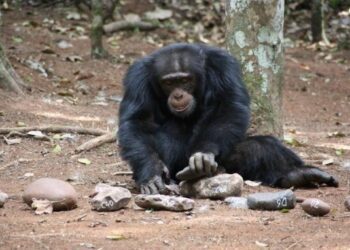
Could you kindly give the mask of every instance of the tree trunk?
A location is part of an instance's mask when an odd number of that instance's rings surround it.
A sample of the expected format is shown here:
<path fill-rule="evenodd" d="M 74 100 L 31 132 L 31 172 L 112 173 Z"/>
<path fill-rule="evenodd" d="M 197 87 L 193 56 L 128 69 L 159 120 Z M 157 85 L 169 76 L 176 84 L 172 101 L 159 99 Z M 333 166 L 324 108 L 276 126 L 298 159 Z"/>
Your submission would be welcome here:
<path fill-rule="evenodd" d="M 91 53 L 92 58 L 97 59 L 104 58 L 108 57 L 108 53 L 104 48 L 102 43 L 103 29 L 103 5 L 102 1 L 98 0 L 93 0 L 91 1 L 92 5 L 92 15 L 91 38 L 91 44 L 92 48 Z"/>
<path fill-rule="evenodd" d="M 1 44 L 0 45 L 0 87 L 14 91 L 19 94 L 23 94 L 22 88 L 20 87 L 24 87 L 26 86 L 22 80 L 15 71 L 8 60 Z"/>
<path fill-rule="evenodd" d="M 226 43 L 230 52 L 240 61 L 244 80 L 251 97 L 252 120 L 253 132 L 261 134 L 272 134 L 283 137 L 282 104 L 283 70 L 283 35 L 284 13 L 284 0 L 267 0 L 261 1 L 247 0 L 243 1 L 237 0 L 227 0 L 226 9 L 226 25 L 227 29 L 226 38 Z"/>
<path fill-rule="evenodd" d="M 312 0 L 312 11 L 311 24 L 312 38 L 313 42 L 316 42 L 323 41 L 327 44 L 329 44 L 328 37 L 327 39 L 325 28 L 325 20 L 324 11 L 325 5 L 324 0 Z"/>

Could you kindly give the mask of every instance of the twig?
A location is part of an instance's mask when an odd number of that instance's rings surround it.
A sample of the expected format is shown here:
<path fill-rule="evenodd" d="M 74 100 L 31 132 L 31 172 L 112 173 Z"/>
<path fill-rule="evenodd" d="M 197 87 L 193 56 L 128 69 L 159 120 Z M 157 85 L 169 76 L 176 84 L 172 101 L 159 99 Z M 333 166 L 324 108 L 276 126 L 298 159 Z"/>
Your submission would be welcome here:
<path fill-rule="evenodd" d="M 106 133 L 98 137 L 92 139 L 84 143 L 75 149 L 75 152 L 78 153 L 85 151 L 87 151 L 93 148 L 95 148 L 105 143 L 109 143 L 117 141 L 116 140 L 116 132 L 108 132 L 110 133 Z"/>
<path fill-rule="evenodd" d="M 20 159 L 13 161 L 0 168 L 0 171 L 15 165 L 17 165 L 21 163 L 27 163 L 33 161 L 32 159 L 28 159 L 20 158 Z"/>
<path fill-rule="evenodd" d="M 131 175 L 134 173 L 131 171 L 120 171 L 112 173 L 112 175 L 116 176 L 121 175 Z"/>
<path fill-rule="evenodd" d="M 105 165 L 105 167 L 109 168 L 116 167 L 120 167 L 124 165 L 124 163 L 120 161 L 121 162 L 117 162 Z"/>
<path fill-rule="evenodd" d="M 152 30 L 158 28 L 158 25 L 152 23 L 141 21 L 133 22 L 122 20 L 120 21 L 118 21 L 107 24 L 103 26 L 103 29 L 105 33 L 110 33 L 121 30 L 128 30 L 137 28 L 141 30 Z"/>
<path fill-rule="evenodd" d="M 350 217 L 350 213 L 345 213 L 342 215 L 338 216 L 338 218 L 346 218 Z"/>
<path fill-rule="evenodd" d="M 29 235 L 25 234 L 9 235 L 12 237 L 18 237 L 29 238 L 33 238 L 50 237 L 56 237 L 60 236 L 63 237 L 67 236 L 71 236 L 74 234 L 58 233 L 48 233 L 46 234 L 41 234 Z"/>
<path fill-rule="evenodd" d="M 51 133 L 63 133 L 61 132 L 70 133 L 87 134 L 94 135 L 98 136 L 106 134 L 106 131 L 98 129 L 86 128 L 69 126 L 51 125 L 46 125 L 44 126 L 23 127 L 7 128 L 0 128 L 0 134 L 7 134 L 13 132 L 25 133 L 31 131 L 39 131 Z"/>
<path fill-rule="evenodd" d="M 290 249 L 294 247 L 299 244 L 299 241 L 297 241 L 291 244 L 291 245 L 286 248 L 286 249 Z"/>

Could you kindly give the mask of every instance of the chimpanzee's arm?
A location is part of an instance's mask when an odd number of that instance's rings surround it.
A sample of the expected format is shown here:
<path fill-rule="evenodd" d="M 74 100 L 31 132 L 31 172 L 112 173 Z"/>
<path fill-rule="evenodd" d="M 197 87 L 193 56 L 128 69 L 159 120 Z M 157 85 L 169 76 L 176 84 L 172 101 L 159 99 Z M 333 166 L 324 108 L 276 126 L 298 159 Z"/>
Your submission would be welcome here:
<path fill-rule="evenodd" d="M 191 142 L 191 156 L 189 160 L 189 167 L 180 172 L 177 176 L 180 179 L 190 179 L 193 177 L 215 174 L 217 166 L 216 160 L 221 161 L 226 159 L 233 151 L 236 145 L 245 138 L 250 119 L 249 96 L 245 88 L 243 83 L 239 66 L 235 59 L 219 49 L 203 47 L 206 52 L 206 82 L 205 103 L 204 112 L 200 121 L 195 129 L 195 133 Z"/>
<path fill-rule="evenodd" d="M 125 94 L 120 106 L 118 139 L 121 147 L 121 154 L 123 159 L 127 161 L 131 165 L 133 172 L 133 176 L 136 182 L 140 187 L 142 193 L 156 193 L 164 188 L 164 184 L 162 178 L 163 171 L 166 169 L 155 150 L 154 133 L 157 126 L 153 120 L 153 101 L 152 94 L 149 88 L 149 80 L 150 76 L 144 61 L 139 61 L 130 67 L 124 80 Z"/>

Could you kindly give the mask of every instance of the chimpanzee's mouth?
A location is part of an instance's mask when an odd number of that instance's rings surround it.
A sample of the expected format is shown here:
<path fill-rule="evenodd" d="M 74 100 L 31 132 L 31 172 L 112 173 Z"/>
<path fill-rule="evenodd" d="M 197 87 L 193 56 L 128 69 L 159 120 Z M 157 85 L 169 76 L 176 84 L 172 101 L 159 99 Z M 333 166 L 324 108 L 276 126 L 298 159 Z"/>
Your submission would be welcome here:
<path fill-rule="evenodd" d="M 187 106 L 180 107 L 175 109 L 176 112 L 182 112 L 188 109 L 189 105 L 185 105 Z"/>

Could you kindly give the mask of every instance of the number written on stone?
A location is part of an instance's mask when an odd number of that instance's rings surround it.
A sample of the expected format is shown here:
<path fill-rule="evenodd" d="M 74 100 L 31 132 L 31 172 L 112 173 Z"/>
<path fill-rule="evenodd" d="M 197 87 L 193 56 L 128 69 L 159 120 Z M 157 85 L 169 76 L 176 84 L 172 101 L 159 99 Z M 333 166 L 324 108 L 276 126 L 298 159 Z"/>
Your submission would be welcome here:
<path fill-rule="evenodd" d="M 282 197 L 282 198 L 277 199 L 277 207 L 279 208 L 283 207 L 287 207 L 287 198 L 286 197 Z"/>
<path fill-rule="evenodd" d="M 311 204 L 311 207 L 318 209 L 320 204 L 319 200 L 312 200 L 310 206 Z"/>
<path fill-rule="evenodd" d="M 101 203 L 102 208 L 110 208 L 114 206 L 114 201 L 112 200 L 107 200 L 109 201 L 105 201 Z"/>

